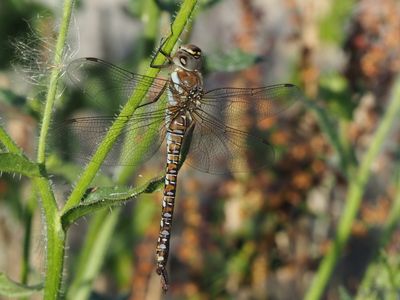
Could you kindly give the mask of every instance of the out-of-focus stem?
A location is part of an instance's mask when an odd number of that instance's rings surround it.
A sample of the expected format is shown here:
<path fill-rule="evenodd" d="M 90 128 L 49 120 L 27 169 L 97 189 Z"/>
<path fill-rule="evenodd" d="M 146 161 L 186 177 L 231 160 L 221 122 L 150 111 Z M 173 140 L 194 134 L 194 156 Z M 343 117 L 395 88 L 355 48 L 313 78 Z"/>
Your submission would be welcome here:
<path fill-rule="evenodd" d="M 350 235 L 352 225 L 361 203 L 362 196 L 364 192 L 366 184 L 371 172 L 371 166 L 379 153 L 384 140 L 389 132 L 393 123 L 400 112 L 400 77 L 396 81 L 391 94 L 390 103 L 372 140 L 370 146 L 357 169 L 354 173 L 354 177 L 350 179 L 350 183 L 345 203 L 346 203 L 343 213 L 338 226 L 336 237 L 326 256 L 323 259 L 311 285 L 305 297 L 308 300 L 320 299 L 336 264 Z"/>

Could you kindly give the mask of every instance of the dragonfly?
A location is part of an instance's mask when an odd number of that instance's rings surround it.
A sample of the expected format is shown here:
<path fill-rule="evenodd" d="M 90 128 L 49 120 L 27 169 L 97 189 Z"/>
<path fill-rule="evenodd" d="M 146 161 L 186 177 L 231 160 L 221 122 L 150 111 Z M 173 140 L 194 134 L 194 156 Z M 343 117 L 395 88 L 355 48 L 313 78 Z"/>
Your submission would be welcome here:
<path fill-rule="evenodd" d="M 184 149 L 188 149 L 185 162 L 196 169 L 209 173 L 218 174 L 229 172 L 240 172 L 270 165 L 274 159 L 274 149 L 267 139 L 254 134 L 245 128 L 238 118 L 241 112 L 250 108 L 255 112 L 260 120 L 274 116 L 286 109 L 301 97 L 299 88 L 289 83 L 250 88 L 226 87 L 205 90 L 202 73 L 203 54 L 200 48 L 193 44 L 181 45 L 172 56 L 161 52 L 166 58 L 166 63 L 160 66 L 150 65 L 157 68 L 169 68 L 169 75 L 165 77 L 150 77 L 125 70 L 101 59 L 88 57 L 72 61 L 67 68 L 67 73 L 71 80 L 92 98 L 107 95 L 109 88 L 103 85 L 117 86 L 118 98 L 126 99 L 136 90 L 144 86 L 145 97 L 132 116 L 128 116 L 121 133 L 132 140 L 131 146 L 120 154 L 117 165 L 140 164 L 154 156 L 162 143 L 166 140 L 166 157 L 165 178 L 162 202 L 160 228 L 156 248 L 156 272 L 160 276 L 163 290 L 167 292 L 169 284 L 167 268 L 177 187 L 177 180 L 180 166 L 183 161 Z M 75 118 L 68 121 L 66 128 L 81 136 L 85 135 L 85 144 L 93 148 L 101 139 L 113 136 L 113 132 L 108 132 L 111 122 L 116 118 L 113 116 Z M 262 153 L 263 158 L 260 163 L 250 164 L 244 159 L 255 147 Z M 131 162 L 132 155 L 143 144 L 147 149 L 142 153 L 140 161 Z M 93 74 L 102 77 L 103 81 L 95 84 L 90 79 Z M 119 138 L 115 144 L 122 145 L 123 138 Z M 119 129 L 115 134 L 121 134 Z"/>

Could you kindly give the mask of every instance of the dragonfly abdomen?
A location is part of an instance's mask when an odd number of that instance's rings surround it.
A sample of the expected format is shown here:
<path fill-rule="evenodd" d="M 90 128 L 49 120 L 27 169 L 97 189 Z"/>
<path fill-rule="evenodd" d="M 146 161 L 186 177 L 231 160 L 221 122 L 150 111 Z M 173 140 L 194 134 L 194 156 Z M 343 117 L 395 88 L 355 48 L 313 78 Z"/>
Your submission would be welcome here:
<path fill-rule="evenodd" d="M 162 209 L 160 226 L 159 237 L 157 243 L 156 257 L 157 263 L 157 273 L 161 276 L 164 290 L 168 290 L 168 281 L 166 269 L 166 265 L 168 260 L 170 240 L 172 225 L 172 218 L 174 209 L 178 171 L 179 161 L 183 139 L 186 131 L 190 123 L 186 115 L 182 114 L 175 117 L 171 122 L 168 127 L 166 138 L 167 142 L 167 159 L 165 179 L 162 205 Z"/>

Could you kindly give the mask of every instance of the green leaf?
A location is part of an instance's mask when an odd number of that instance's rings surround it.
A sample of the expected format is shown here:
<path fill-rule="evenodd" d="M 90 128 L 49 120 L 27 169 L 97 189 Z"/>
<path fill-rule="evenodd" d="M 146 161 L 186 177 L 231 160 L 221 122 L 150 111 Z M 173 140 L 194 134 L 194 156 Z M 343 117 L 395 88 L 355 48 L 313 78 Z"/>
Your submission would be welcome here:
<path fill-rule="evenodd" d="M 68 210 L 62 215 L 62 223 L 64 228 L 67 228 L 70 224 L 74 222 L 79 218 L 88 214 L 90 214 L 104 208 L 120 205 L 125 202 L 134 199 L 142 193 L 151 193 L 161 188 L 164 181 L 164 177 L 158 177 L 149 181 L 143 185 L 136 188 L 118 187 L 102 187 L 89 189 L 86 193 L 82 202 Z"/>
<path fill-rule="evenodd" d="M 7 153 L 0 153 L 0 172 L 15 173 L 24 175 L 28 177 L 37 177 L 42 175 L 40 169 L 39 165 L 35 163 L 28 160 L 22 156 L 17 154 Z"/>
<path fill-rule="evenodd" d="M 221 54 L 207 56 L 205 63 L 205 68 L 207 72 L 230 72 L 242 70 L 247 68 L 251 66 L 260 61 L 261 61 L 261 57 L 257 55 L 245 52 L 244 52 L 238 48 L 236 48 L 226 53 Z"/>
<path fill-rule="evenodd" d="M 27 286 L 13 281 L 7 277 L 4 273 L 0 273 L 0 295 L 2 296 L 15 298 L 18 297 L 26 297 L 30 296 L 35 293 L 40 292 L 43 288 L 43 284 L 40 284 L 32 286 Z"/>

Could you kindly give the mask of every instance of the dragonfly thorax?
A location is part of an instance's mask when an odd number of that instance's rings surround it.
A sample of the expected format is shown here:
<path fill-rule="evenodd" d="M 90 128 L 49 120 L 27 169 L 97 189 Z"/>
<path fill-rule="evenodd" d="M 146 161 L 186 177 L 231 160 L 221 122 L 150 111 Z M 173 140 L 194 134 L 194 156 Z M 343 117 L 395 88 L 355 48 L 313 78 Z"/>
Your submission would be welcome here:
<path fill-rule="evenodd" d="M 178 106 L 183 109 L 191 112 L 201 107 L 201 100 L 203 96 L 204 93 L 202 88 L 200 87 L 195 87 L 189 91 L 185 96 L 181 96 L 179 102 Z"/>
<path fill-rule="evenodd" d="M 203 87 L 203 81 L 201 73 L 196 70 L 194 71 L 189 71 L 178 67 L 170 74 L 169 97 L 169 104 L 173 106 L 177 106 L 191 111 L 199 107 L 201 102 L 200 102 L 204 94 Z"/>

